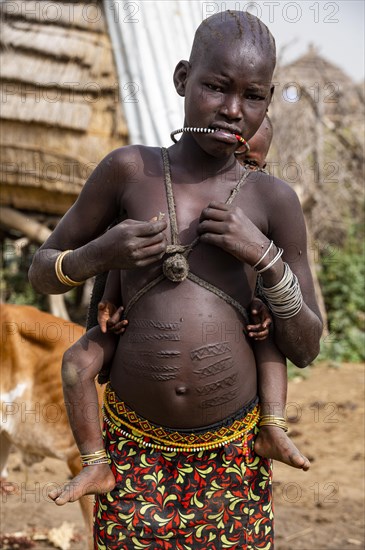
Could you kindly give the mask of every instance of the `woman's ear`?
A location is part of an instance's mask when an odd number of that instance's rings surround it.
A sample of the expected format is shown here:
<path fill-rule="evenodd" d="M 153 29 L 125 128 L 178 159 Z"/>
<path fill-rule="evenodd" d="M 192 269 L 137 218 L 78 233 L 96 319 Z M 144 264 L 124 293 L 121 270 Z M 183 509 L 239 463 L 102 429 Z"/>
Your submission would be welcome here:
<path fill-rule="evenodd" d="M 175 88 L 178 94 L 183 97 L 185 96 L 185 90 L 186 80 L 190 71 L 191 66 L 189 62 L 185 60 L 180 60 L 175 69 L 173 77 Z"/>

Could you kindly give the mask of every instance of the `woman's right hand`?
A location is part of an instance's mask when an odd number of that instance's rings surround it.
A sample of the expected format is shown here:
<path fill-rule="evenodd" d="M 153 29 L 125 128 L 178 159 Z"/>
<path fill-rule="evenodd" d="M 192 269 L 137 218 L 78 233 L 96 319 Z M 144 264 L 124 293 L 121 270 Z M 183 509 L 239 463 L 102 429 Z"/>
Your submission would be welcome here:
<path fill-rule="evenodd" d="M 146 222 L 127 219 L 113 227 L 95 241 L 102 255 L 104 267 L 104 271 L 116 269 L 130 269 L 147 266 L 160 260 L 164 255 L 166 251 L 167 240 L 165 232 L 168 223 L 163 219 L 161 220 L 155 219 Z"/>

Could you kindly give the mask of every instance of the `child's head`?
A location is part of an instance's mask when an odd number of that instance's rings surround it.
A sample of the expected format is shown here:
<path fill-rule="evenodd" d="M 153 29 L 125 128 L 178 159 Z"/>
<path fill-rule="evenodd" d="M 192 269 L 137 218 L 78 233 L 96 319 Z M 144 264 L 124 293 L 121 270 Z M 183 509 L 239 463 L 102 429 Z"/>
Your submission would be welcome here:
<path fill-rule="evenodd" d="M 256 17 L 244 11 L 226 11 L 212 16 L 203 21 L 196 32 L 189 61 L 180 61 L 175 70 L 174 81 L 178 93 L 185 98 L 185 127 L 221 129 L 226 131 L 194 135 L 193 139 L 207 152 L 214 156 L 232 154 L 238 146 L 238 142 L 232 138 L 232 134 L 239 134 L 248 140 L 255 134 L 264 118 L 273 90 L 271 81 L 275 63 L 275 42 L 267 27 Z"/>
<path fill-rule="evenodd" d="M 246 152 L 244 145 L 243 147 L 236 151 L 237 158 L 244 163 L 251 164 L 255 169 L 255 167 L 263 169 L 266 165 L 266 158 L 269 151 L 273 135 L 273 129 L 271 121 L 268 115 L 266 115 L 261 125 L 253 137 L 249 140 L 250 152 Z"/>

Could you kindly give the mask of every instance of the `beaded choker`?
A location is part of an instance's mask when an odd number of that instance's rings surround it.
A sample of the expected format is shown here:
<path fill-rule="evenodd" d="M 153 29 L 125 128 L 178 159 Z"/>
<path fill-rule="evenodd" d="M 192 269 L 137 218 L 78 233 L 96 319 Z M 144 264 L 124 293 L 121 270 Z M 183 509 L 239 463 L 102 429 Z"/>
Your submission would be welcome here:
<path fill-rule="evenodd" d="M 172 131 L 170 135 L 171 138 L 174 143 L 178 143 L 175 137 L 176 134 L 183 133 L 214 133 L 220 129 L 218 128 L 214 129 L 210 128 L 185 127 Z M 250 147 L 248 143 L 243 137 L 238 134 L 234 134 L 237 140 L 241 143 L 245 145 L 246 149 L 245 154 L 246 154 L 250 151 Z"/>

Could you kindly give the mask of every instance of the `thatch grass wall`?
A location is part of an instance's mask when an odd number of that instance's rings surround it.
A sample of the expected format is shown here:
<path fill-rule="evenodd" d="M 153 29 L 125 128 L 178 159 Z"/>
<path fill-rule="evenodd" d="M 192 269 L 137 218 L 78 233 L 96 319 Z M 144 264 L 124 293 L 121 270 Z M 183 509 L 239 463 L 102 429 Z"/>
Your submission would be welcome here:
<path fill-rule="evenodd" d="M 67 2 L 29 1 L 12 1 L 1 3 L 2 27 L 0 42 L 2 50 L 1 105 L 0 121 L 2 125 L 0 144 L 2 167 L 0 177 L 1 205 L 18 209 L 53 215 L 61 215 L 71 206 L 93 168 L 108 151 L 127 143 L 127 129 L 119 101 L 118 84 L 114 66 L 112 50 L 104 19 L 101 2 Z"/>
<path fill-rule="evenodd" d="M 362 219 L 362 189 L 364 153 L 364 98 L 360 95 L 361 87 L 356 85 L 343 71 L 322 57 L 315 48 L 310 47 L 307 53 L 289 65 L 279 67 L 275 75 L 276 88 L 273 102 L 268 111 L 274 126 L 274 137 L 269 157 L 273 162 L 274 174 L 287 181 L 297 192 L 301 201 L 311 233 L 320 247 L 325 247 L 330 241 L 340 244 L 346 233 L 349 222 Z M 290 87 L 292 95 L 291 101 L 289 95 Z"/>

